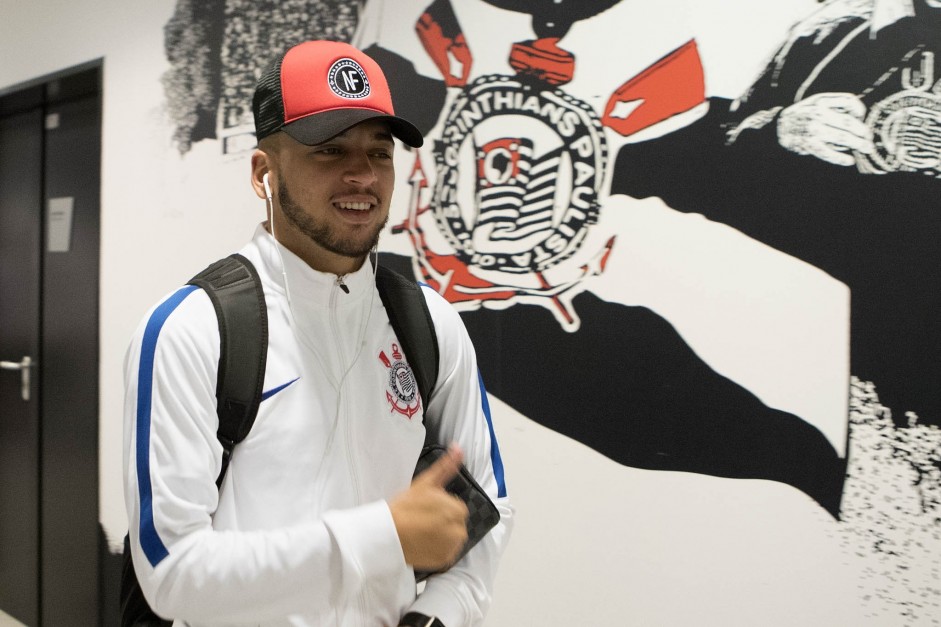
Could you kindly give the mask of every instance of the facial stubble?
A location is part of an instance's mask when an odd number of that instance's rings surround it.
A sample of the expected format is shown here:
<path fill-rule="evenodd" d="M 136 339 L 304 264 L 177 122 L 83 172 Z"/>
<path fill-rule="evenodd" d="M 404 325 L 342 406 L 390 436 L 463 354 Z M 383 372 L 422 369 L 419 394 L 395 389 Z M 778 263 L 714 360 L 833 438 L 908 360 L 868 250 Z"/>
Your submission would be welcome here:
<path fill-rule="evenodd" d="M 325 250 L 345 257 L 358 259 L 366 256 L 373 248 L 377 246 L 380 234 L 388 219 L 388 215 L 375 229 L 371 236 L 367 239 L 347 237 L 340 235 L 333 226 L 326 222 L 319 223 L 293 200 L 283 180 L 279 180 L 278 185 L 279 204 L 286 219 L 290 223 L 308 238 Z"/>

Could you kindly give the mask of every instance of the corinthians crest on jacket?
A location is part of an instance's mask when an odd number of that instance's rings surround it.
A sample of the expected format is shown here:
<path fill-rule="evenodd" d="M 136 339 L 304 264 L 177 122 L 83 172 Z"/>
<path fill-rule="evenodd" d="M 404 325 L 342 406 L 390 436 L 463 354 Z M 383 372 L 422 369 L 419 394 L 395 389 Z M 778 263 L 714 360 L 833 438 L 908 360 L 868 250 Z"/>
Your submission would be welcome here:
<path fill-rule="evenodd" d="M 405 360 L 399 346 L 393 343 L 388 354 L 384 350 L 379 352 L 378 358 L 387 369 L 387 389 L 385 393 L 391 411 L 402 415 L 410 420 L 421 409 L 421 400 L 416 379 L 411 368 Z"/>

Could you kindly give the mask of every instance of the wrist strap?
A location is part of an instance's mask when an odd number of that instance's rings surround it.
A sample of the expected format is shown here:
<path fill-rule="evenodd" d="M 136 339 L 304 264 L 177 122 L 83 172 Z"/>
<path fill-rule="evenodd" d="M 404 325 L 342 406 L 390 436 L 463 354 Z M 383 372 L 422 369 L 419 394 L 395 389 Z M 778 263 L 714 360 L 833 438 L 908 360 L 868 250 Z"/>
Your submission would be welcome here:
<path fill-rule="evenodd" d="M 435 617 L 431 617 L 417 612 L 409 612 L 400 619 L 399 627 L 444 627 L 444 624 L 440 620 Z"/>

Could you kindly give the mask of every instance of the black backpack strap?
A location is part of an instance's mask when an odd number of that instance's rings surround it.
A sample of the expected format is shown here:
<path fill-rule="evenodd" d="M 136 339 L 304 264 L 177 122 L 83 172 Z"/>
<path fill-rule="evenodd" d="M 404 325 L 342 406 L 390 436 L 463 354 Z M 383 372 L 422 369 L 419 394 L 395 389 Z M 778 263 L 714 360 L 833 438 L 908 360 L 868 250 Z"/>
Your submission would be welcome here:
<path fill-rule="evenodd" d="M 124 542 L 120 598 L 121 622 L 122 627 L 172 627 L 172 621 L 163 619 L 157 616 L 148 605 L 138 582 L 132 561 L 129 540 L 129 536 L 125 535 Z"/>
<path fill-rule="evenodd" d="M 221 471 L 216 483 L 221 488 L 234 447 L 246 437 L 252 428 L 261 401 L 266 367 L 268 337 L 267 312 L 262 285 L 254 266 L 243 256 L 234 254 L 211 265 L 188 282 L 203 289 L 209 297 L 216 312 L 220 335 L 220 355 L 216 391 L 219 422 L 217 436 L 224 449 Z M 153 612 L 143 596 L 132 562 L 128 536 L 124 536 L 124 546 L 121 591 L 121 627 L 170 627 L 172 621 L 162 619 Z"/>
<path fill-rule="evenodd" d="M 422 401 L 426 408 L 433 392 L 438 373 L 439 349 L 434 325 L 420 286 L 414 281 L 380 264 L 376 272 L 377 287 L 391 324 L 416 378 Z M 426 425 L 429 435 L 433 437 L 433 425 Z"/>
<path fill-rule="evenodd" d="M 267 313 L 262 285 L 254 266 L 243 256 L 235 254 L 214 263 L 188 282 L 203 289 L 209 297 L 217 314 L 220 333 L 220 358 L 216 391 L 219 422 L 217 436 L 224 449 L 221 471 L 216 484 L 221 487 L 235 445 L 242 441 L 251 430 L 261 400 L 265 375 L 268 338 Z"/>

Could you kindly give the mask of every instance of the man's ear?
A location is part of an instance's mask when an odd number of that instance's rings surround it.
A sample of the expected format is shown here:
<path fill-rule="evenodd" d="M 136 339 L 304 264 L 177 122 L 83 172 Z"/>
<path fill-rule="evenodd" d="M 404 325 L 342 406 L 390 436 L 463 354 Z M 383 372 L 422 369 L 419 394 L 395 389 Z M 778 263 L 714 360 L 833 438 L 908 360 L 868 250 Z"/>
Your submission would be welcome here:
<path fill-rule="evenodd" d="M 256 149 L 251 156 L 251 185 L 257 196 L 262 199 L 266 199 L 268 196 L 265 187 L 264 177 L 270 173 L 271 169 L 271 155 L 260 149 Z M 270 174 L 268 184 L 273 187 L 275 183 L 270 180 Z"/>

